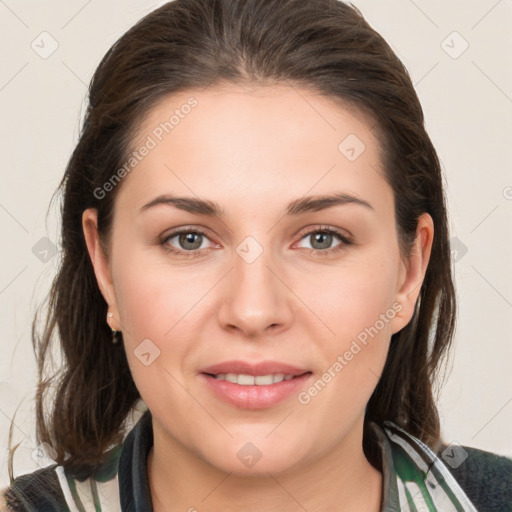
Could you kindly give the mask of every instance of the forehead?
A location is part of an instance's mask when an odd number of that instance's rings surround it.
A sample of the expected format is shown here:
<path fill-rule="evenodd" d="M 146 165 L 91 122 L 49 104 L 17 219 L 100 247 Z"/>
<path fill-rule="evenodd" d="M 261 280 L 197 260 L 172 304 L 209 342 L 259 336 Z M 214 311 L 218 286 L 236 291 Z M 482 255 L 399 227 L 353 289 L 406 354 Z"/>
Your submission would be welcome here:
<path fill-rule="evenodd" d="M 150 110 L 138 128 L 130 149 L 139 153 L 137 163 L 123 180 L 119 201 L 138 207 L 154 196 L 167 192 L 216 198 L 217 202 L 239 200 L 250 206 L 262 200 L 280 199 L 281 203 L 308 193 L 318 194 L 336 190 L 368 195 L 379 195 L 387 185 L 381 169 L 380 148 L 371 122 L 354 109 L 337 100 L 307 90 L 285 85 L 252 87 L 218 86 L 204 90 L 192 89 L 169 95 Z"/>

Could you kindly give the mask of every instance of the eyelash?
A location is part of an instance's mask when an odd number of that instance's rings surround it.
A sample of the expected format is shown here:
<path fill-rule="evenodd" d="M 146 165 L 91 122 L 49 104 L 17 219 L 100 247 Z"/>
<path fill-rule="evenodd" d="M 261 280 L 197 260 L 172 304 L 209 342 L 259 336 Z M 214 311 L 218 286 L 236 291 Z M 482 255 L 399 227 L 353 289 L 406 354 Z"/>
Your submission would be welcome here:
<path fill-rule="evenodd" d="M 301 234 L 299 240 L 304 238 L 313 234 L 322 233 L 334 234 L 341 240 L 341 244 L 333 248 L 324 250 L 312 249 L 309 250 L 310 254 L 316 255 L 324 257 L 343 250 L 347 246 L 353 244 L 353 241 L 341 232 L 333 228 L 321 226 L 321 227 L 306 232 Z M 193 258 L 201 256 L 205 249 L 190 251 L 183 251 L 169 246 L 167 241 L 181 234 L 196 234 L 204 236 L 208 238 L 207 233 L 197 228 L 182 228 L 171 233 L 160 240 L 159 244 L 163 247 L 166 252 L 179 256 L 183 256 L 187 258 Z"/>

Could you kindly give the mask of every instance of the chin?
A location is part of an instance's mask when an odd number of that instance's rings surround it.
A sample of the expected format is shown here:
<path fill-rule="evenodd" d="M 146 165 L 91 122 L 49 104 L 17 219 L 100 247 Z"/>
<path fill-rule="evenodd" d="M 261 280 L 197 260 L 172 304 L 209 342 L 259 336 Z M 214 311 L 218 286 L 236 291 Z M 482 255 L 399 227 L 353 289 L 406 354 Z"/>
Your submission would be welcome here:
<path fill-rule="evenodd" d="M 233 476 L 258 477 L 268 478 L 270 472 L 271 475 L 285 474 L 297 467 L 296 464 L 289 459 L 285 460 L 277 459 L 263 461 L 263 457 L 251 467 L 246 466 L 238 461 L 233 463 L 226 464 L 227 460 L 217 461 L 220 463 L 215 465 L 215 467 L 224 472 L 229 473 Z"/>
<path fill-rule="evenodd" d="M 211 464 L 220 470 L 234 475 L 245 476 L 263 476 L 267 477 L 269 473 L 275 474 L 280 473 L 284 474 L 296 467 L 300 457 L 299 451 L 301 444 L 298 439 L 295 448 L 290 444 L 278 446 L 263 439 L 260 440 L 250 441 L 250 436 L 244 436 L 244 441 L 234 443 L 230 442 L 229 446 L 217 453 L 207 453 L 205 459 Z"/>

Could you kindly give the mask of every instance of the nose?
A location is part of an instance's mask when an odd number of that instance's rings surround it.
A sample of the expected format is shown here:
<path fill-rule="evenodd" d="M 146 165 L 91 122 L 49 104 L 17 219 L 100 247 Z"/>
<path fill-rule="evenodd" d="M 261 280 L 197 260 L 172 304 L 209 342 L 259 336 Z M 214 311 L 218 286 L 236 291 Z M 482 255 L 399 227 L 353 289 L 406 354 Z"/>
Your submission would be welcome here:
<path fill-rule="evenodd" d="M 224 329 L 240 331 L 246 338 L 260 338 L 272 334 L 274 335 L 290 326 L 293 314 L 292 307 L 293 294 L 286 285 L 286 279 L 284 267 L 273 260 L 270 250 L 265 249 L 257 244 L 249 241 L 249 243 L 240 245 L 233 257 L 233 267 L 226 277 L 226 281 L 223 286 L 223 300 L 219 312 L 219 322 Z"/>

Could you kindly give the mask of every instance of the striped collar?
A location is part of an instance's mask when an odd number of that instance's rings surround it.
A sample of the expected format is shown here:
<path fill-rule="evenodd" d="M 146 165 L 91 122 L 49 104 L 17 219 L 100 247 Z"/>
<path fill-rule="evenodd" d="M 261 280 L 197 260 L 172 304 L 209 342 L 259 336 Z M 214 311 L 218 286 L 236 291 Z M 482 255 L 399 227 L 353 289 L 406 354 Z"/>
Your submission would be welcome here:
<path fill-rule="evenodd" d="M 427 446 L 421 441 L 390 421 L 385 421 L 381 427 L 372 422 L 371 426 L 376 435 L 381 449 L 383 464 L 383 477 L 384 495 L 383 504 L 380 512 L 478 512 L 465 493 L 441 459 Z"/>

